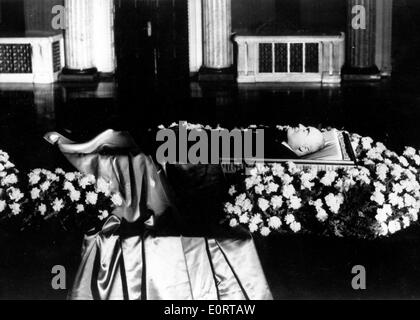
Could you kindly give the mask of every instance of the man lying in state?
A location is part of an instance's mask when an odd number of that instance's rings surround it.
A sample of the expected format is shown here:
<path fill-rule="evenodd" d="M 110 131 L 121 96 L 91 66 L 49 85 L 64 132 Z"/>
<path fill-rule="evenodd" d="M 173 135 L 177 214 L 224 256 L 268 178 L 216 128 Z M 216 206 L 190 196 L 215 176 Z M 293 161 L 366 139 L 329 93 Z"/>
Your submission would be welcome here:
<path fill-rule="evenodd" d="M 274 128 L 265 129 L 265 148 L 264 153 L 266 159 L 296 159 L 321 150 L 325 145 L 325 140 L 323 134 L 317 129 L 313 127 L 307 127 L 300 124 L 298 127 L 288 127 L 283 130 L 281 130 Z"/>

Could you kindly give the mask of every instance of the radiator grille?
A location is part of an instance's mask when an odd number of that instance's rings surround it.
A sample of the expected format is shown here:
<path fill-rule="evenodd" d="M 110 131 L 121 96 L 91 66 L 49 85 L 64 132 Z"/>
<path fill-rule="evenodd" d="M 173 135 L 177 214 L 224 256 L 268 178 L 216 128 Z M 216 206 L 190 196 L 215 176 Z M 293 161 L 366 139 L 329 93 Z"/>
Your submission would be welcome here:
<path fill-rule="evenodd" d="M 272 73 L 273 64 L 272 66 L 273 59 L 272 48 L 272 44 L 263 43 L 259 43 L 259 58 L 260 56 L 259 63 L 259 72 L 262 73 Z"/>
<path fill-rule="evenodd" d="M 308 43 L 307 45 L 306 43 L 305 54 L 305 68 L 306 72 L 311 73 L 315 73 L 319 72 L 319 47 L 318 43 Z"/>
<path fill-rule="evenodd" d="M 0 73 L 32 73 L 32 50 L 30 44 L 0 44 Z"/>
<path fill-rule="evenodd" d="M 274 73 L 319 73 L 319 44 L 317 43 L 294 43 L 286 44 L 288 43 L 259 43 L 259 73 L 273 73 L 273 58 L 274 60 Z"/>
<path fill-rule="evenodd" d="M 286 72 L 288 71 L 287 50 L 287 44 L 283 43 L 279 43 L 275 44 L 275 72 Z"/>
<path fill-rule="evenodd" d="M 61 51 L 60 42 L 58 41 L 54 41 L 52 45 L 53 67 L 53 71 L 56 72 L 60 71 L 62 67 L 61 64 Z"/>

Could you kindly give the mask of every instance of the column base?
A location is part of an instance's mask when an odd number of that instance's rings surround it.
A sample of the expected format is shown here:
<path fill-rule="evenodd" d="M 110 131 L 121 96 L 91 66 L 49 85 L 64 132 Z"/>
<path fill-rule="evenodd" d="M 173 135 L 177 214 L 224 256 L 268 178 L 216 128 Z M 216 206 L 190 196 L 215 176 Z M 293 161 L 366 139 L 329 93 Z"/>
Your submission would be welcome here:
<path fill-rule="evenodd" d="M 75 69 L 64 68 L 61 73 L 59 77 L 59 81 L 64 82 L 96 82 L 98 79 L 98 70 L 95 68 L 83 69 L 79 70 Z"/>
<path fill-rule="evenodd" d="M 345 66 L 342 71 L 342 76 L 343 80 L 348 81 L 377 81 L 381 79 L 381 75 L 379 70 L 376 66 L 365 68 L 357 68 Z"/>
<path fill-rule="evenodd" d="M 201 81 L 234 81 L 236 77 L 235 70 L 233 66 L 232 67 L 219 69 L 208 68 L 206 67 L 201 67 L 198 74 L 198 80 Z"/>

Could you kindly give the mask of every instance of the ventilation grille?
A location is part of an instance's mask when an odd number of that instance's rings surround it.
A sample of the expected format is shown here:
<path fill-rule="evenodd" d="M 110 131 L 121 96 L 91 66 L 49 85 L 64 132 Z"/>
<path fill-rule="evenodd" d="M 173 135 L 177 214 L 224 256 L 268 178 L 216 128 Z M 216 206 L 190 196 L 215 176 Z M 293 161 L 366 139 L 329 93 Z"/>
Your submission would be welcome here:
<path fill-rule="evenodd" d="M 32 49 L 30 44 L 0 44 L 0 73 L 17 73 L 21 74 L 26 73 L 32 73 Z"/>
<path fill-rule="evenodd" d="M 283 43 L 259 43 L 259 73 L 319 73 L 319 43 L 289 43 L 291 44 Z"/>
<path fill-rule="evenodd" d="M 58 41 L 54 41 L 52 45 L 53 66 L 53 71 L 56 72 L 60 71 L 62 67 L 61 62 L 61 49 L 60 42 Z"/>

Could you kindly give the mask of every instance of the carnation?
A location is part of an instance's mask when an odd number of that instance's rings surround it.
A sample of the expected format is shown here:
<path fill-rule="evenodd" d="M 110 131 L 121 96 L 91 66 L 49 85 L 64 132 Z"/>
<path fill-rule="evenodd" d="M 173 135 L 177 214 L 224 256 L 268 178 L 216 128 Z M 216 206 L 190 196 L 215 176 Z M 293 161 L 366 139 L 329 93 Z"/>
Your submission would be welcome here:
<path fill-rule="evenodd" d="M 276 216 L 273 216 L 269 218 L 268 222 L 268 226 L 273 229 L 276 230 L 280 228 L 282 224 L 281 220 L 280 218 Z"/>
<path fill-rule="evenodd" d="M 268 236 L 271 232 L 271 230 L 267 227 L 262 227 L 260 231 L 261 235 L 265 237 L 266 236 Z"/>
<path fill-rule="evenodd" d="M 86 195 L 86 204 L 96 205 L 95 204 L 97 203 L 98 195 L 97 193 L 93 192 L 88 192 Z"/>
<path fill-rule="evenodd" d="M 299 222 L 293 221 L 290 225 L 290 229 L 294 232 L 296 233 L 300 231 L 301 229 L 301 224 Z"/>
<path fill-rule="evenodd" d="M 259 198 L 258 201 L 258 205 L 263 212 L 267 211 L 268 207 L 269 209 L 270 203 L 270 202 L 263 198 Z"/>

